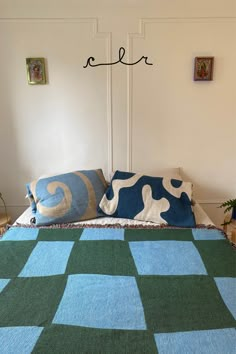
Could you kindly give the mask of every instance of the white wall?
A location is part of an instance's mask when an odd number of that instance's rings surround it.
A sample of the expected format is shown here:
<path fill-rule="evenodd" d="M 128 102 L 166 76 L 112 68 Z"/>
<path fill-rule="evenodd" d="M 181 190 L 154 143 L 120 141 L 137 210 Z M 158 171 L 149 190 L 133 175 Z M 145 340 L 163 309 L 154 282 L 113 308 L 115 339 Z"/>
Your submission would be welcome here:
<path fill-rule="evenodd" d="M 114 169 L 154 171 L 155 166 L 181 166 L 184 177 L 194 182 L 194 195 L 218 226 L 222 220 L 222 210 L 216 206 L 225 199 L 236 195 L 235 133 L 236 129 L 236 96 L 235 92 L 236 72 L 236 6 L 233 0 L 180 1 L 151 0 L 93 1 L 64 1 L 0 0 L 0 78 L 0 190 L 4 195 L 10 212 L 14 219 L 28 204 L 24 198 L 25 192 L 24 184 L 43 174 L 77 169 L 102 167 L 106 175 Z M 32 86 L 27 83 L 25 61 L 26 57 L 46 57 L 48 85 Z M 215 56 L 213 82 L 193 82 L 193 62 L 195 56 Z M 117 65 L 83 69 L 88 57 L 95 56 L 96 63 L 117 61 L 120 46 L 126 47 L 126 54 L 123 61 L 134 62 L 144 55 L 154 65 L 148 66 L 142 61 L 135 66 Z"/>

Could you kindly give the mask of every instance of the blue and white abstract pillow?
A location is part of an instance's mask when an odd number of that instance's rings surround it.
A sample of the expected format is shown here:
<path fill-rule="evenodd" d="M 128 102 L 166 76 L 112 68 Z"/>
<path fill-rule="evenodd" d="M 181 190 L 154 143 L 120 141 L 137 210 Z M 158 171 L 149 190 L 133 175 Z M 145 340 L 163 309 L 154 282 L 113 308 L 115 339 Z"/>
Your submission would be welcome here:
<path fill-rule="evenodd" d="M 154 177 L 126 172 L 116 171 L 110 185 L 102 199 L 99 205 L 100 210 L 106 215 L 123 218 L 127 218 L 145 221 L 149 221 L 160 224 L 166 224 L 174 226 L 189 227 L 194 227 L 196 226 L 191 204 L 192 192 L 192 183 L 165 177 Z"/>
<path fill-rule="evenodd" d="M 43 225 L 58 224 L 71 222 L 92 219 L 102 215 L 98 212 L 98 205 L 104 195 L 107 185 L 101 168 L 96 170 L 91 170 L 77 171 L 73 172 L 49 177 L 36 180 L 26 185 L 27 195 L 30 201 L 32 210 L 36 220 L 36 225 L 40 226 Z"/>

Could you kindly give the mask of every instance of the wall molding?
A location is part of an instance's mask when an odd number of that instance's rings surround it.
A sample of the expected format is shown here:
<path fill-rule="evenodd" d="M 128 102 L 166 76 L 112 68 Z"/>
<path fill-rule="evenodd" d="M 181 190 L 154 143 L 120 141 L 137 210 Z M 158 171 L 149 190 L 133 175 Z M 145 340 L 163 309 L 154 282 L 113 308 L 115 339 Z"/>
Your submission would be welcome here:
<path fill-rule="evenodd" d="M 59 24 L 57 23 L 65 24 L 69 24 L 73 23 L 82 24 L 89 23 L 92 27 L 92 38 L 97 39 L 105 39 L 106 62 L 110 62 L 112 56 L 111 52 L 112 42 L 112 32 L 100 32 L 98 26 L 99 28 L 99 22 L 98 18 L 0 18 L 0 23 L 46 23 Z M 106 87 L 107 91 L 106 100 L 106 110 L 107 132 L 107 142 L 108 146 L 107 157 L 107 170 L 105 173 L 108 177 L 113 170 L 113 128 L 112 105 L 112 74 L 111 67 L 107 65 L 106 70 Z"/>
<path fill-rule="evenodd" d="M 28 204 L 22 205 L 10 205 L 6 204 L 7 209 L 10 208 L 27 208 L 31 205 Z M 4 209 L 4 207 L 0 206 L 0 210 Z"/>
<path fill-rule="evenodd" d="M 200 204 L 215 204 L 213 205 L 217 204 L 221 204 L 226 201 L 224 200 L 226 199 L 222 200 L 224 199 L 220 200 L 218 200 L 212 199 L 214 200 L 209 199 L 205 200 L 206 199 L 200 200 L 202 199 L 196 201 Z"/>
<path fill-rule="evenodd" d="M 128 61 L 132 63 L 133 57 L 133 39 L 146 39 L 146 26 L 151 24 L 172 23 L 180 23 L 178 24 L 187 23 L 236 23 L 236 17 L 177 17 L 179 18 L 171 17 L 161 18 L 155 17 L 157 18 L 140 18 L 138 26 L 138 32 L 132 33 L 127 33 L 127 40 L 126 38 L 127 46 L 127 53 Z M 127 156 L 126 154 L 127 163 L 126 165 L 127 171 L 132 171 L 133 167 L 133 160 L 132 162 L 133 154 L 133 141 L 132 137 L 133 129 L 133 70 L 132 66 L 127 66 Z"/>

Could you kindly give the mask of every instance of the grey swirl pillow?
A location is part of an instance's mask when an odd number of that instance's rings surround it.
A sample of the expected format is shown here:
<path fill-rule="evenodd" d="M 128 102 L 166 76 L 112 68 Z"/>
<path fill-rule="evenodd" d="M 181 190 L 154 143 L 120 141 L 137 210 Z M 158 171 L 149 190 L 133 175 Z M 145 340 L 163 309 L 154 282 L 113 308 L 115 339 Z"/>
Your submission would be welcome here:
<path fill-rule="evenodd" d="M 35 215 L 36 225 L 48 225 L 58 223 L 58 224 L 85 220 L 95 218 L 102 215 L 97 211 L 99 202 L 101 201 L 107 187 L 107 183 L 101 169 L 97 169 L 95 170 L 88 170 L 76 171 L 64 174 L 39 179 L 26 184 L 27 194 L 31 202 L 32 211 Z"/>

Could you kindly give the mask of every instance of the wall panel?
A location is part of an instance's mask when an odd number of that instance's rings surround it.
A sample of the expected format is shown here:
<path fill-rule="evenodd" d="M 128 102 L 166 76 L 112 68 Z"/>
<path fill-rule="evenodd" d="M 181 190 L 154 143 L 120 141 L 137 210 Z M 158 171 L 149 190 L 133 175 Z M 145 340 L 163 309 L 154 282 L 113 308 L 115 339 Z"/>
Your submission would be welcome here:
<path fill-rule="evenodd" d="M 221 200 L 226 195 L 231 195 L 236 192 L 235 179 L 235 156 L 230 147 L 234 138 L 236 127 L 236 97 L 234 88 L 236 77 L 236 71 L 234 67 L 236 56 L 236 44 L 234 40 L 236 32 L 236 21 L 231 19 L 149 19 L 140 21 L 140 33 L 130 35 L 131 61 L 143 55 L 148 55 L 154 66 L 146 66 L 141 63 L 129 69 L 129 90 L 130 110 L 128 116 L 130 123 L 129 137 L 128 168 L 132 170 L 146 170 L 160 165 L 181 166 L 186 178 L 192 180 L 195 185 L 195 195 L 202 203 L 206 203 L 213 199 Z M 213 81 L 203 82 L 193 82 L 193 64 L 195 56 L 215 56 L 215 64 Z M 223 169 L 232 173 L 225 173 L 225 178 L 220 177 Z"/>
<path fill-rule="evenodd" d="M 110 71 L 109 67 L 89 68 L 83 68 L 88 58 L 96 53 L 97 60 L 110 61 L 110 33 L 97 33 L 97 20 L 92 19 L 72 20 L 2 20 L 0 24 L 0 32 L 5 34 L 0 39 L 1 64 L 0 68 L 2 84 L 0 89 L 1 121 L 0 140 L 6 154 L 0 154 L 1 166 L 5 164 L 7 157 L 7 168 L 1 170 L 1 189 L 7 197 L 7 203 L 9 207 L 28 205 L 23 197 L 25 193 L 24 184 L 29 181 L 42 175 L 79 169 L 102 168 L 107 175 L 112 163 L 111 118 L 111 94 Z M 47 85 L 27 85 L 25 57 L 45 57 L 48 81 Z"/>
<path fill-rule="evenodd" d="M 112 1 L 78 0 L 41 1 L 36 3 L 29 0 L 0 0 L 0 76 L 0 190 L 4 195 L 13 218 L 19 214 L 28 204 L 24 198 L 26 182 L 41 175 L 75 169 L 102 167 L 107 176 L 115 169 L 154 171 L 156 167 L 182 167 L 183 178 L 193 181 L 195 196 L 207 210 L 218 226 L 222 220 L 222 210 L 216 208 L 220 202 L 236 195 L 235 135 L 236 127 L 236 93 L 235 89 L 236 75 L 236 14 L 235 1 L 208 0 L 192 1 L 177 0 L 171 5 L 164 0 Z M 25 57 L 42 56 L 46 58 L 48 78 L 48 84 L 43 86 L 28 86 L 26 75 Z M 210 82 L 193 82 L 193 64 L 194 56 L 215 56 L 214 80 Z M 116 61 L 121 45 L 126 49 L 125 61 L 132 62 L 144 55 L 154 64 L 148 67 L 143 61 L 134 66 L 117 65 L 83 69 L 87 58 L 93 55 L 97 63 Z"/>

